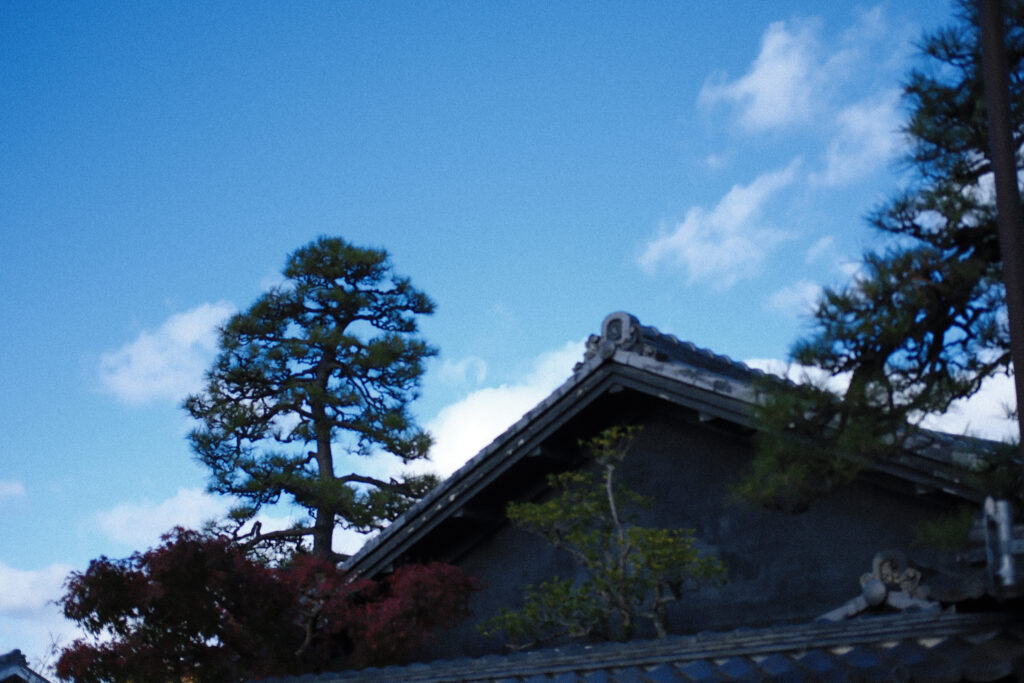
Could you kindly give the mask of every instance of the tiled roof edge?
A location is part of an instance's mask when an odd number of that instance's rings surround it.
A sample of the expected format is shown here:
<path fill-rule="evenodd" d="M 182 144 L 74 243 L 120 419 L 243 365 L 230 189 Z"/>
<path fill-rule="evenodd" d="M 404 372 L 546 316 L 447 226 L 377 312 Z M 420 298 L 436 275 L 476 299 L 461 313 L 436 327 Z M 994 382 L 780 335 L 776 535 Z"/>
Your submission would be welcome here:
<path fill-rule="evenodd" d="M 663 639 L 587 645 L 578 644 L 504 655 L 497 655 L 340 672 L 311 677 L 276 679 L 282 683 L 299 680 L 322 683 L 356 680 L 383 680 L 408 681 L 526 679 L 534 675 L 552 676 L 561 673 L 579 674 L 632 667 L 749 656 L 757 657 L 839 647 L 847 647 L 905 640 L 941 639 L 987 632 L 1019 624 L 1020 614 L 1000 613 L 961 614 L 905 614 L 869 617 L 839 622 L 815 622 L 681 636 L 669 636 Z"/>

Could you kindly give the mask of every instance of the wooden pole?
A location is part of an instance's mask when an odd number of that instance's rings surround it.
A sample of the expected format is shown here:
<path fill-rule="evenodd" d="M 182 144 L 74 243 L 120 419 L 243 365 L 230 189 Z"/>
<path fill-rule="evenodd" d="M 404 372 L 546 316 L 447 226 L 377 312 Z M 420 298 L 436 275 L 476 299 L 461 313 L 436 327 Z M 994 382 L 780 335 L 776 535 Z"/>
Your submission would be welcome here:
<path fill-rule="evenodd" d="M 1024 411 L 1021 406 L 1024 395 L 1024 239 L 1022 235 L 1021 209 L 1016 166 L 1016 149 L 1013 138 L 1013 129 L 1009 106 L 1008 68 L 1004 38 L 1003 15 L 1000 0 L 980 0 L 984 89 L 988 114 L 991 157 L 995 182 L 999 237 L 1007 299 L 1010 334 L 1011 355 L 1014 368 L 1021 461 L 1024 468 Z"/>

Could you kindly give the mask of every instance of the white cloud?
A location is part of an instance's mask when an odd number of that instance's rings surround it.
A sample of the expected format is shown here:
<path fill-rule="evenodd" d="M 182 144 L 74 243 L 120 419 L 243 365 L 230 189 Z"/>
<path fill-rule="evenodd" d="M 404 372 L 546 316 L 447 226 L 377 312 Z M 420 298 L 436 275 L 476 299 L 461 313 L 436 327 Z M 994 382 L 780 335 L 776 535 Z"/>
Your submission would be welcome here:
<path fill-rule="evenodd" d="M 924 420 L 923 425 L 929 428 L 956 434 L 964 434 L 996 440 L 1007 441 L 1015 439 L 1018 434 L 1017 418 L 1008 417 L 1008 411 L 1016 404 L 1013 378 L 1001 374 L 987 379 L 978 393 L 968 399 L 955 402 L 948 412 L 940 416 L 930 416 Z"/>
<path fill-rule="evenodd" d="M 353 555 L 370 539 L 376 536 L 378 532 L 373 532 L 366 534 L 360 533 L 350 529 L 336 528 L 332 537 L 332 548 L 335 552 L 349 555 Z"/>
<path fill-rule="evenodd" d="M 764 30 L 758 54 L 743 75 L 732 79 L 723 73 L 713 74 L 700 91 L 696 104 L 705 109 L 722 104 L 732 107 L 744 132 L 756 134 L 801 126 L 795 133 L 799 136 L 827 136 L 827 141 L 813 143 L 823 151 L 822 168 L 809 179 L 819 185 L 833 187 L 859 180 L 879 170 L 897 156 L 906 141 L 900 130 L 900 92 L 890 86 L 906 66 L 910 35 L 917 31 L 900 23 L 889 23 L 880 7 L 855 12 L 855 21 L 840 34 L 823 38 L 823 21 L 817 17 L 774 22 Z"/>
<path fill-rule="evenodd" d="M 896 90 L 890 90 L 876 97 L 847 107 L 838 113 L 835 118 L 838 130 L 826 149 L 824 170 L 811 176 L 812 181 L 828 186 L 837 186 L 859 179 L 879 170 L 893 159 L 903 143 L 904 137 L 900 131 L 901 117 L 898 110 L 901 94 Z"/>
<path fill-rule="evenodd" d="M 769 25 L 762 38 L 760 51 L 747 73 L 731 83 L 723 73 L 704 85 L 698 97 L 698 105 L 707 107 L 722 101 L 740 106 L 739 122 L 748 130 L 756 132 L 807 121 L 817 109 L 816 101 L 824 75 L 818 65 L 821 61 L 818 36 L 821 26 L 820 20 L 811 19 L 789 22 L 775 22 Z"/>
<path fill-rule="evenodd" d="M 665 262 L 682 267 L 688 272 L 690 282 L 702 279 L 714 279 L 719 286 L 728 287 L 742 278 L 751 276 L 772 248 L 789 237 L 783 232 L 759 223 L 764 205 L 776 194 L 794 182 L 799 160 L 795 160 L 785 168 L 760 175 L 748 185 L 734 185 L 712 210 L 696 207 L 691 208 L 682 222 L 676 225 L 673 230 L 650 241 L 639 259 L 639 265 L 652 272 L 659 263 Z"/>
<path fill-rule="evenodd" d="M 99 372 L 101 385 L 123 401 L 136 404 L 158 399 L 180 400 L 189 393 L 200 390 L 204 371 L 215 353 L 217 342 L 217 328 L 234 311 L 234 307 L 225 301 L 212 304 L 204 304 L 183 313 L 172 315 L 155 331 L 144 331 L 133 341 L 112 352 L 101 355 Z"/>
<path fill-rule="evenodd" d="M 986 172 L 979 177 L 976 185 L 970 185 L 963 188 L 963 192 L 977 201 L 982 204 L 994 204 L 996 200 L 995 178 L 993 172 Z M 1024 186 L 1024 179 L 1018 173 L 1018 184 L 1019 188 Z"/>
<path fill-rule="evenodd" d="M 469 383 L 480 385 L 486 379 L 487 365 L 484 359 L 474 356 L 469 356 L 458 361 L 444 360 L 438 371 L 438 375 L 444 382 L 454 385 L 463 385 Z"/>
<path fill-rule="evenodd" d="M 435 443 L 431 451 L 431 462 L 423 464 L 422 469 L 435 471 L 444 476 L 448 476 L 548 395 L 571 375 L 573 366 L 583 358 L 584 345 L 582 341 L 568 343 L 561 348 L 542 354 L 530 363 L 530 368 L 521 381 L 476 390 L 457 402 L 442 409 L 426 427 L 434 435 Z"/>
<path fill-rule="evenodd" d="M 26 495 L 26 490 L 21 482 L 9 480 L 0 480 L 0 499 L 6 498 L 21 497 Z"/>
<path fill-rule="evenodd" d="M 788 317 L 797 317 L 810 314 L 813 310 L 821 292 L 821 286 L 806 280 L 801 280 L 789 286 L 776 291 L 768 297 L 768 309 Z"/>
<path fill-rule="evenodd" d="M 36 570 L 21 570 L 0 562 L 0 649 L 5 651 L 13 647 L 21 648 L 34 669 L 41 671 L 47 663 L 52 664 L 54 660 L 49 650 L 53 643 L 66 646 L 75 638 L 83 635 L 76 625 L 64 618 L 55 602 L 63 595 L 65 580 L 73 569 L 70 565 L 54 564 Z"/>
<path fill-rule="evenodd" d="M 120 503 L 108 510 L 97 513 L 96 521 L 100 529 L 112 539 L 135 548 L 149 547 L 159 543 L 160 536 L 176 526 L 197 529 L 207 520 L 224 516 L 230 504 L 226 498 L 217 498 L 199 489 L 180 488 L 174 497 L 155 503 L 148 500 Z"/>
<path fill-rule="evenodd" d="M 73 569 L 68 565 L 56 564 L 37 570 L 18 570 L 0 561 L 0 615 L 25 617 L 38 616 L 47 611 L 48 603 L 60 596 L 65 578 Z"/>

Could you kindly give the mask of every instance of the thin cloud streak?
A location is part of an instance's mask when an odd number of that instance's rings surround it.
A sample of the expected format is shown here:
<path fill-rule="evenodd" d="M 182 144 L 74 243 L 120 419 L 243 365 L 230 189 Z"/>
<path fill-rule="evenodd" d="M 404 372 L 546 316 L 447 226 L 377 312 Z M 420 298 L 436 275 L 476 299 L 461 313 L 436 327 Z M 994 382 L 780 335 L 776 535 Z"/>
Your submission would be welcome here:
<path fill-rule="evenodd" d="M 669 232 L 648 242 L 637 263 L 646 271 L 652 272 L 661 264 L 680 267 L 688 273 L 690 283 L 700 280 L 714 280 L 717 286 L 727 288 L 739 280 L 753 276 L 770 251 L 790 236 L 786 233 L 761 222 L 764 207 L 774 196 L 794 182 L 800 161 L 796 159 L 785 168 L 763 174 L 747 185 L 734 185 L 711 211 L 698 207 L 691 208 L 682 222 Z"/>
<path fill-rule="evenodd" d="M 821 286 L 808 280 L 801 280 L 789 286 L 773 292 L 769 297 L 767 303 L 768 309 L 776 313 L 792 318 L 796 318 L 809 315 L 813 310 L 822 290 Z"/>
<path fill-rule="evenodd" d="M 0 500 L 7 498 L 23 497 L 27 494 L 23 484 L 19 481 L 5 480 L 0 480 Z"/>

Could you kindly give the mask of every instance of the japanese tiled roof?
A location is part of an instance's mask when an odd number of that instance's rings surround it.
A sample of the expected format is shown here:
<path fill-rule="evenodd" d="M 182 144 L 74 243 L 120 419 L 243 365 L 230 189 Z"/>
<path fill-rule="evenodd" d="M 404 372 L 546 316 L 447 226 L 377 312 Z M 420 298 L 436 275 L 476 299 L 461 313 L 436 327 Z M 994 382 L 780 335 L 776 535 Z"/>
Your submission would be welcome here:
<path fill-rule="evenodd" d="M 1017 613 L 955 614 L 905 614 L 867 617 L 836 623 L 815 623 L 669 637 L 659 640 L 557 648 L 522 653 L 432 662 L 399 667 L 376 668 L 272 680 L 265 683 L 332 683 L 346 681 L 383 681 L 429 683 L 448 681 L 485 681 L 527 683 L 613 682 L 648 683 L 699 681 L 913 681 L 940 683 L 963 681 L 994 681 L 1024 676 L 1024 627 Z"/>
<path fill-rule="evenodd" d="M 484 487 L 498 479 L 519 461 L 537 453 L 547 435 L 602 394 L 625 389 L 653 396 L 698 412 L 702 421 L 750 432 L 755 428 L 752 409 L 757 398 L 754 379 L 768 377 L 762 371 L 641 324 L 634 316 L 620 311 L 605 317 L 600 334 L 589 337 L 583 361 L 576 365 L 570 378 L 381 533 L 368 541 L 345 565 L 351 570 L 371 575 L 386 570 L 397 556 L 449 517 L 464 509 Z M 922 434 L 915 451 L 897 453 L 873 470 L 918 492 L 938 492 L 980 502 L 979 494 L 962 481 L 963 467 L 987 447 L 987 442 L 931 432 Z"/>
<path fill-rule="evenodd" d="M 279 679 L 292 682 L 389 681 L 401 682 L 480 681 L 536 682 L 547 681 L 711 681 L 730 680 L 821 681 L 989 681 L 1024 675 L 1024 620 L 1004 605 L 1001 612 L 865 615 L 839 622 L 794 624 L 612 644 L 580 645 L 518 653 Z M 538 455 L 549 435 L 601 395 L 630 389 L 698 412 L 700 421 L 753 432 L 754 378 L 766 376 L 756 369 L 643 325 L 628 313 L 614 313 L 605 319 L 600 333 L 588 339 L 585 356 L 568 380 L 345 563 L 349 570 L 370 575 L 383 571 L 408 548 L 458 514 L 520 461 Z M 986 445 L 956 436 L 924 434 L 916 451 L 897 454 L 879 470 L 882 475 L 905 482 L 911 490 L 940 491 L 971 500 L 974 494 L 958 481 L 958 465 Z"/>
<path fill-rule="evenodd" d="M 16 649 L 0 656 L 0 683 L 49 683 L 46 679 L 30 669 L 26 658 L 20 650 Z"/>

